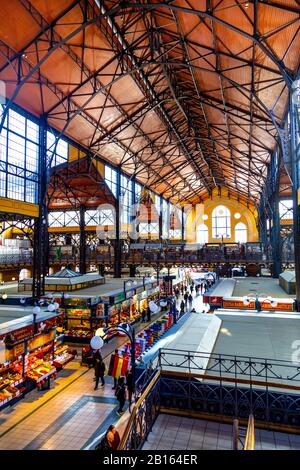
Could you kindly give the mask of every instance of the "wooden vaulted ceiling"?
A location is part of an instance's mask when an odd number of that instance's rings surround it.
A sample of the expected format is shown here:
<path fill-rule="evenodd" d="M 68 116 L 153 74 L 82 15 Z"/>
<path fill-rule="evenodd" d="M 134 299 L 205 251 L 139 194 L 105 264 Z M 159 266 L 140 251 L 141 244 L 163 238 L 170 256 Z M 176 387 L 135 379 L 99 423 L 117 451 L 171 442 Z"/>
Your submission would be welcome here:
<path fill-rule="evenodd" d="M 264 185 L 271 153 L 275 146 L 278 130 L 283 125 L 288 99 L 288 88 L 296 76 L 299 67 L 300 25 L 300 2 L 296 0 L 176 0 L 170 1 L 34 0 L 0 0 L 0 78 L 6 82 L 8 103 L 15 102 L 37 116 L 44 115 L 50 125 L 108 161 L 119 166 L 142 183 L 175 202 L 198 202 L 208 196 L 216 186 L 225 186 L 230 192 L 248 200 L 257 200 Z"/>

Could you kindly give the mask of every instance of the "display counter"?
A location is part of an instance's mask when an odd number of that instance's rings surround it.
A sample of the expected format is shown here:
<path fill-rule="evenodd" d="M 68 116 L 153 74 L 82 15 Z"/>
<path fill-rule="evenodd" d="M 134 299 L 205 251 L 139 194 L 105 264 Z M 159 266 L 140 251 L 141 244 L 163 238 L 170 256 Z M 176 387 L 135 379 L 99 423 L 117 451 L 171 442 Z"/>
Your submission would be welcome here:
<path fill-rule="evenodd" d="M 30 319 L 26 316 L 4 322 L 2 321 L 0 333 L 0 409 L 8 405 L 12 405 L 26 393 L 35 388 L 42 389 L 46 389 L 50 387 L 50 379 L 56 376 L 57 372 L 57 368 L 61 369 L 71 359 L 67 346 L 60 350 L 56 348 L 56 327 L 62 323 L 62 314 L 57 312 L 49 312 L 43 309 L 37 317 L 37 322 L 33 325 L 33 318 L 31 313 Z M 5 318 L 6 309 L 2 307 L 2 318 Z M 23 313 L 27 313 L 28 309 L 25 308 Z M 53 363 L 56 358 L 57 364 Z"/>

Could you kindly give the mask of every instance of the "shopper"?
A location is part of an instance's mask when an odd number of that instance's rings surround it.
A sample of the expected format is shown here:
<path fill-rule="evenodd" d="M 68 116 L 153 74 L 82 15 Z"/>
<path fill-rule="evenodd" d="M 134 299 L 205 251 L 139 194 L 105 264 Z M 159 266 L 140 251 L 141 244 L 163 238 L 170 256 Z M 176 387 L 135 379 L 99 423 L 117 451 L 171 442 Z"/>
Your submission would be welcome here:
<path fill-rule="evenodd" d="M 193 301 L 193 298 L 191 294 L 189 294 L 188 298 L 190 309 L 191 309 Z"/>
<path fill-rule="evenodd" d="M 141 321 L 144 322 L 145 322 L 146 316 L 146 312 L 144 308 L 141 313 L 142 316 Z"/>
<path fill-rule="evenodd" d="M 126 384 L 128 395 L 129 408 L 129 412 L 131 412 L 131 408 L 134 385 L 133 382 L 133 377 L 132 368 L 131 368 L 129 369 L 128 369 L 125 375 L 126 379 Z"/>
<path fill-rule="evenodd" d="M 147 308 L 147 322 L 150 322 L 151 320 L 151 312 L 149 306 Z"/>
<path fill-rule="evenodd" d="M 190 287 L 190 291 L 192 295 L 194 289 L 194 285 L 192 284 Z"/>
<path fill-rule="evenodd" d="M 112 354 L 111 355 L 108 372 L 108 375 L 113 377 L 114 383 L 112 389 L 115 390 L 117 386 L 117 379 L 115 375 L 115 370 L 116 370 L 115 366 L 115 362 L 119 357 L 118 349 L 115 349 L 114 353 Z"/>
<path fill-rule="evenodd" d="M 91 362 L 92 366 L 94 369 L 95 374 L 93 380 L 96 381 L 96 373 L 95 369 L 96 359 L 98 359 L 98 358 L 102 360 L 102 357 L 100 351 L 98 350 L 93 349 L 92 352 L 92 357 Z"/>
<path fill-rule="evenodd" d="M 199 286 L 198 283 L 195 287 L 195 292 L 197 297 L 199 294 Z"/>
<path fill-rule="evenodd" d="M 181 293 L 183 297 L 184 294 L 184 287 L 182 284 L 181 289 Z"/>
<path fill-rule="evenodd" d="M 95 450 L 107 451 L 112 450 L 117 450 L 120 442 L 120 436 L 115 426 L 111 425 L 110 425 L 104 436 L 101 440 L 97 446 L 96 444 Z"/>
<path fill-rule="evenodd" d="M 100 353 L 98 355 L 96 352 L 94 360 L 94 368 L 95 372 L 96 382 L 94 390 L 96 390 L 98 389 L 99 379 L 101 379 L 101 387 L 104 387 L 105 383 L 104 379 L 105 369 L 105 365 L 102 359 L 102 357 Z"/>
<path fill-rule="evenodd" d="M 185 303 L 183 299 L 180 304 L 180 311 L 181 315 L 184 313 L 185 309 Z"/>
<path fill-rule="evenodd" d="M 119 403 L 119 408 L 117 412 L 117 413 L 120 417 L 123 413 L 123 409 L 126 399 L 125 379 L 124 377 L 120 377 L 118 381 L 118 384 L 115 393 L 115 395 Z"/>
<path fill-rule="evenodd" d="M 114 425 L 110 425 L 107 431 L 107 439 L 110 449 L 115 450 L 117 450 L 119 446 L 120 442 L 120 437 L 119 433 L 115 427 Z"/>
<path fill-rule="evenodd" d="M 188 299 L 189 296 L 187 292 L 185 292 L 184 297 L 184 301 L 186 306 L 187 305 Z"/>

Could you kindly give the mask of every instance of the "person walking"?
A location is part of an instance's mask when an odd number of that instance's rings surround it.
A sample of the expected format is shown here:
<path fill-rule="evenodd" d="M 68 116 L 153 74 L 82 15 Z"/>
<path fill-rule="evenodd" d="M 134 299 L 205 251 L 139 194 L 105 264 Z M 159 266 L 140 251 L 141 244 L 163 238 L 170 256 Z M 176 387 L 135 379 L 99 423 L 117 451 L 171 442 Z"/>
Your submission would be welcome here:
<path fill-rule="evenodd" d="M 185 292 L 184 297 L 184 301 L 186 306 L 187 305 L 188 299 L 189 296 L 187 292 Z"/>
<path fill-rule="evenodd" d="M 106 432 L 104 436 L 101 440 L 99 444 L 95 447 L 95 450 L 107 451 L 112 450 L 117 450 L 119 446 L 120 441 L 120 437 L 119 433 L 115 427 L 116 426 L 110 425 Z"/>
<path fill-rule="evenodd" d="M 96 390 L 98 389 L 99 379 L 101 379 L 101 387 L 104 387 L 105 383 L 104 379 L 105 369 L 105 365 L 103 361 L 102 357 L 99 351 L 97 351 L 94 355 L 94 366 L 96 382 L 95 385 L 94 390 Z"/>
<path fill-rule="evenodd" d="M 108 375 L 113 377 L 114 383 L 112 390 L 115 390 L 117 386 L 117 379 L 115 375 L 112 374 L 114 374 L 116 369 L 115 364 L 115 363 L 119 357 L 118 350 L 119 349 L 115 349 L 114 353 L 111 355 L 110 362 L 108 370 Z"/>
<path fill-rule="evenodd" d="M 198 283 L 195 287 L 195 293 L 197 297 L 199 294 L 199 286 Z"/>
<path fill-rule="evenodd" d="M 188 298 L 190 309 L 191 309 L 193 301 L 193 297 L 190 293 L 188 297 Z"/>
<path fill-rule="evenodd" d="M 149 306 L 147 308 L 147 322 L 150 322 L 151 320 L 151 312 Z"/>
<path fill-rule="evenodd" d="M 180 304 L 180 310 L 181 314 L 183 314 L 185 310 L 185 303 L 183 299 Z"/>
<path fill-rule="evenodd" d="M 129 408 L 129 412 L 131 412 L 131 408 L 134 385 L 133 382 L 133 377 L 132 368 L 131 368 L 129 369 L 128 369 L 125 375 L 126 379 L 126 384 L 128 395 Z"/>
<path fill-rule="evenodd" d="M 192 284 L 191 283 L 190 290 L 191 294 L 192 294 L 194 289 L 194 285 Z"/>
<path fill-rule="evenodd" d="M 123 376 L 119 378 L 117 387 L 115 393 L 115 395 L 119 403 L 119 408 L 117 412 L 118 415 L 120 416 L 124 413 L 123 408 L 125 404 L 126 398 L 125 379 Z"/>
<path fill-rule="evenodd" d="M 110 449 L 115 450 L 117 450 L 119 446 L 120 442 L 120 437 L 119 433 L 114 425 L 110 425 L 107 431 L 107 439 Z"/>
<path fill-rule="evenodd" d="M 145 322 L 146 318 L 146 310 L 144 309 L 142 309 L 141 316 L 142 314 L 141 318 L 141 322 Z"/>

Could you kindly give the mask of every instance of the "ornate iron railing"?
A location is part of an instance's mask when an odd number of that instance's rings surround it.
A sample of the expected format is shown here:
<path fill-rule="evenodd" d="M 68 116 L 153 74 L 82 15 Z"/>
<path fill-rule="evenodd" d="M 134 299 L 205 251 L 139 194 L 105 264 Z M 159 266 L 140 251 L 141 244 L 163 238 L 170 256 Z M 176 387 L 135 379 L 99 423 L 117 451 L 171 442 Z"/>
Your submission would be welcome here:
<path fill-rule="evenodd" d="M 160 375 L 160 371 L 156 371 L 150 382 L 140 397 L 135 404 L 126 427 L 119 446 L 119 450 L 136 450 L 141 448 L 147 437 L 159 413 L 160 401 L 160 380 L 159 382 Z"/>
<path fill-rule="evenodd" d="M 33 254 L 30 253 L 26 254 L 21 254 L 23 255 L 17 254 L 1 254 L 0 257 L 0 265 L 16 265 L 31 264 L 32 262 L 32 255 Z"/>
<path fill-rule="evenodd" d="M 149 363 L 137 369 L 136 394 L 135 403 L 120 445 L 120 449 L 141 449 L 159 413 L 171 411 L 189 416 L 204 416 L 213 415 L 217 419 L 228 421 L 238 419 L 249 425 L 249 444 L 253 449 L 254 441 L 254 418 L 258 426 L 284 429 L 295 432 L 300 431 L 300 367 L 292 362 L 266 359 L 253 357 L 222 355 L 187 351 L 181 351 L 163 348 L 159 350 Z M 251 421 L 247 420 L 252 415 Z"/>
<path fill-rule="evenodd" d="M 158 357 L 158 363 L 160 368 L 164 370 L 175 370 L 197 374 L 205 374 L 205 380 L 218 377 L 221 382 L 225 381 L 230 382 L 230 379 L 234 379 L 241 378 L 240 383 L 249 381 L 258 386 L 262 383 L 267 383 L 272 387 L 278 384 L 285 384 L 291 388 L 300 384 L 300 364 L 294 363 L 290 361 L 270 359 L 256 357 L 238 356 L 221 354 L 185 351 L 164 348 L 159 350 Z"/>

